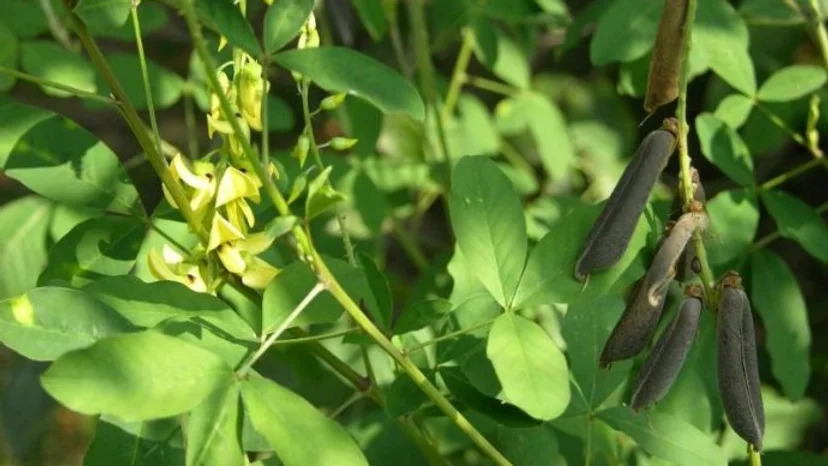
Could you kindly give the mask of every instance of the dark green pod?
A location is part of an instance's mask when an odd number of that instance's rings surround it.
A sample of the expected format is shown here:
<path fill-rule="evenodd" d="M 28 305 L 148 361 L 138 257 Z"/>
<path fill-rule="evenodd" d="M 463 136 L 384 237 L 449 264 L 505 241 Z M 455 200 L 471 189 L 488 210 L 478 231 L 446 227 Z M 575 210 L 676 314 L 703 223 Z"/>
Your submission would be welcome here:
<path fill-rule="evenodd" d="M 704 212 L 690 212 L 681 216 L 661 244 L 645 276 L 639 281 L 621 318 L 612 331 L 603 349 L 599 363 L 603 367 L 614 361 L 631 358 L 640 352 L 648 343 L 657 325 L 662 312 L 667 291 L 670 283 L 675 275 L 676 263 L 696 228 L 706 229 L 708 221 Z"/>
<path fill-rule="evenodd" d="M 612 266 L 621 258 L 627 247 L 652 189 L 675 148 L 677 124 L 674 119 L 667 119 L 663 128 L 652 132 L 643 140 L 632 160 L 628 165 L 606 203 L 601 213 L 587 236 L 584 246 L 575 266 L 575 277 L 582 281 L 592 271 Z"/>
<path fill-rule="evenodd" d="M 695 248 L 691 243 L 686 246 L 679 260 L 677 266 L 676 280 L 680 282 L 686 282 L 693 279 L 699 272 L 700 265 L 696 256 Z M 691 167 L 691 177 L 693 188 L 693 199 L 703 204 L 706 202 L 706 195 L 698 172 L 695 168 Z M 680 196 L 675 199 L 679 202 L 674 203 L 674 211 L 680 211 L 681 207 Z"/>
<path fill-rule="evenodd" d="M 654 45 L 649 69 L 647 91 L 645 98 L 644 108 L 650 114 L 656 111 L 658 107 L 674 100 L 679 95 L 679 81 L 684 34 L 684 25 L 688 0 L 665 0 L 665 4 Z"/>
<path fill-rule="evenodd" d="M 635 411 L 657 402 L 667 393 L 677 377 L 689 352 L 696 335 L 702 304 L 700 297 L 696 296 L 686 296 L 678 313 L 670 325 L 664 332 L 651 351 L 640 372 L 636 388 L 632 395 L 631 408 Z"/>
<path fill-rule="evenodd" d="M 753 321 L 750 305 L 746 295 L 739 285 L 738 275 L 731 274 L 720 291 L 717 322 L 718 350 L 718 383 L 724 409 L 733 430 L 748 442 L 752 444 L 757 451 L 761 450 L 765 424 L 758 369 Z"/>

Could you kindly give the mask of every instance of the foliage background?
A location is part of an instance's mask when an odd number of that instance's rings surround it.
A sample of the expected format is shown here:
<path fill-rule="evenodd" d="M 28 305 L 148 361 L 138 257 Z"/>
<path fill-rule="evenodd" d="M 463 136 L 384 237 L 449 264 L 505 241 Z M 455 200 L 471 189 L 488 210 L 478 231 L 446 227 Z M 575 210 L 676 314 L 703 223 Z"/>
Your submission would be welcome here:
<path fill-rule="evenodd" d="M 492 155 L 522 197 L 529 238 L 533 241 L 566 222 L 566 215 L 579 205 L 606 198 L 639 140 L 672 110 L 663 110 L 640 127 L 648 55 L 662 2 L 622 0 L 574 1 L 427 1 L 426 15 L 440 96 L 452 94 L 451 80 L 466 34 L 476 36 L 467 69 L 471 77 L 457 100 L 457 117 L 447 122 L 448 147 L 455 160 L 462 155 Z M 689 121 L 695 126 L 690 149 L 709 197 L 721 213 L 709 243 L 718 271 L 735 264 L 754 284 L 760 270 L 768 270 L 767 287 L 749 285 L 757 315 L 762 381 L 788 398 L 766 398 L 766 408 L 781 449 L 817 455 L 826 451 L 828 391 L 828 296 L 825 292 L 828 234 L 824 222 L 809 223 L 807 237 L 776 233 L 781 225 L 771 202 L 755 203 L 754 214 L 726 202 L 740 185 L 750 189 L 811 161 L 809 150 L 793 140 L 787 128 L 806 137 L 811 94 L 822 96 L 821 114 L 814 126 L 820 133 L 827 126 L 824 70 L 814 85 L 788 82 L 793 94 L 754 105 L 739 92 L 752 96 L 772 74 L 790 65 L 826 66 L 811 23 L 780 0 L 700 0 L 693 69 L 700 71 L 689 88 Z M 381 112 L 350 98 L 346 107 L 335 113 L 319 115 L 314 124 L 318 141 L 345 133 L 361 139 L 350 155 L 329 153 L 325 159 L 339 168 L 355 158 L 369 165 L 376 153 L 400 162 L 399 166 L 376 164 L 388 177 L 372 179 L 384 196 L 347 187 L 355 171 L 337 182 L 355 201 L 346 208 L 358 249 L 382 262 L 400 313 L 430 280 L 431 290 L 448 299 L 455 273 L 445 269 L 454 249 L 447 205 L 438 200 L 412 216 L 414 193 L 426 198 L 439 190 L 434 170 L 434 130 Z M 0 386 L 2 390 L 0 464 L 79 464 L 94 432 L 94 421 L 56 405 L 43 391 L 37 377 L 48 364 L 29 361 L 0 347 Z M 183 22 L 165 2 L 146 0 L 140 9 L 146 51 L 157 73 L 152 79 L 162 136 L 176 147 L 191 148 L 193 133 L 200 148 L 209 147 L 202 109 L 206 100 L 204 79 L 192 62 L 192 48 Z M 23 184 L 0 173 L 0 262 L 4 266 L 24 255 L 31 276 L 13 278 L 0 269 L 0 299 L 16 295 L 34 285 L 50 249 L 86 214 L 81 210 L 35 200 Z M 105 96 L 106 86 L 83 55 L 64 50 L 48 27 L 40 1 L 4 0 L 0 17 L 0 64 Z M 399 25 L 390 25 L 378 0 L 327 0 L 316 6 L 323 43 L 346 45 L 374 57 L 413 79 L 416 70 L 408 14 L 403 1 L 398 7 Z M 162 199 L 159 183 L 116 111 L 0 74 L 1 95 L 66 115 L 110 146 L 127 168 L 145 205 L 153 206 Z M 302 350 L 290 348 L 264 360 L 262 371 L 299 391 L 316 404 L 332 411 L 350 391 Z M 287 157 L 301 129 L 301 105 L 289 72 L 273 70 L 271 118 L 273 156 Z M 360 400 L 345 414 L 350 431 L 370 445 L 369 459 L 399 454 L 400 432 L 376 436 L 385 417 L 368 402 Z M 100 36 L 108 56 L 139 106 L 143 100 L 129 24 Z M 799 175 L 781 180 L 777 188 L 824 212 L 827 199 L 825 165 L 818 161 Z M 545 452 L 578 464 L 581 443 L 566 426 L 556 426 L 555 433 L 538 444 L 559 443 Z M 666 169 L 653 206 L 659 213 L 668 211 L 679 167 L 674 159 Z M 793 348 L 793 340 L 772 336 L 776 324 L 810 336 L 810 348 Z M 345 257 L 339 239 L 320 226 L 317 238 L 327 255 Z M 775 290 L 778 256 L 796 277 L 793 288 Z M 816 464 L 826 456 L 769 456 L 767 464 Z M 410 238 L 420 245 L 428 266 L 424 276 L 405 249 Z M 266 7 L 251 0 L 249 19 L 258 32 Z M 452 458 L 459 463 L 480 461 L 475 455 L 458 446 Z M 555 322 L 546 325 L 556 342 L 571 341 Z M 195 133 L 188 131 L 185 105 L 195 107 Z M 722 439 L 735 459 L 742 444 L 726 436 Z M 671 403 L 694 403 L 697 385 Z M 396 57 L 391 37 L 399 32 L 404 58 Z M 538 320 L 563 318 L 553 310 L 540 309 Z M 444 442 L 463 444 L 445 425 Z M 527 97 L 505 97 L 522 89 L 534 91 Z M 807 14 L 814 2 L 795 3 Z M 503 444 L 516 445 L 505 430 Z M 630 460 L 647 461 L 639 452 Z M 13 210 L 28 201 L 23 213 Z M 338 178 L 349 170 L 337 168 Z M 410 230 L 414 238 L 399 235 Z M 316 102 L 325 94 L 315 91 Z"/>

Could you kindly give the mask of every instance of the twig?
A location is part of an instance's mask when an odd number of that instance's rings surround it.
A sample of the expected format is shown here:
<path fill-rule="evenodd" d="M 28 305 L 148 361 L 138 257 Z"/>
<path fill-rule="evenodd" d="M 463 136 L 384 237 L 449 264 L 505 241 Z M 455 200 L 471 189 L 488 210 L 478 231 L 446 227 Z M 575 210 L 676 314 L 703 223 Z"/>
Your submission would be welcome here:
<path fill-rule="evenodd" d="M 6 74 L 22 80 L 30 82 L 43 86 L 61 90 L 80 98 L 85 98 L 111 105 L 119 106 L 119 102 L 109 97 L 79 89 L 56 82 L 47 80 L 12 69 L 5 67 L 0 67 L 0 74 Z"/>

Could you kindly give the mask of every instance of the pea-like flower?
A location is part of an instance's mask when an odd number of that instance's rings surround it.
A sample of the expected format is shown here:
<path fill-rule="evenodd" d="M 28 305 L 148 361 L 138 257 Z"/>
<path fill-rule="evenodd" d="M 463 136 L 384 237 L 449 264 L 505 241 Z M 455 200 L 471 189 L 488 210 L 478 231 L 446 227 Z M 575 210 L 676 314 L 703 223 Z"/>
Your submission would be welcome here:
<path fill-rule="evenodd" d="M 171 248 L 166 244 L 164 244 L 160 255 L 154 248 L 149 251 L 148 260 L 150 272 L 160 280 L 166 280 L 178 282 L 197 292 L 214 292 L 208 284 L 211 283 L 207 270 L 204 264 L 199 264 L 191 258 L 186 258 Z"/>
<path fill-rule="evenodd" d="M 216 193 L 216 186 L 215 165 L 209 162 L 201 161 L 194 161 L 191 168 L 179 152 L 173 158 L 170 164 L 170 170 L 173 178 L 177 181 L 182 181 L 190 195 L 190 207 L 200 218 L 206 211 Z M 163 186 L 163 192 L 167 200 L 173 207 L 178 208 L 176 203 L 166 188 Z"/>
<path fill-rule="evenodd" d="M 246 237 L 229 221 L 217 213 L 214 217 L 213 225 L 211 229 L 208 247 L 208 251 L 216 250 L 222 264 L 229 272 L 241 276 L 243 284 L 255 288 L 264 288 L 279 272 L 278 268 L 255 256 L 271 246 L 275 238 L 262 232 L 253 234 Z"/>
<path fill-rule="evenodd" d="M 249 56 L 246 56 L 244 65 L 242 66 L 238 76 L 238 105 L 241 111 L 241 115 L 251 128 L 258 131 L 262 131 L 261 113 L 262 105 L 262 101 L 264 94 L 264 82 L 262 78 L 262 66 Z"/>
<path fill-rule="evenodd" d="M 225 170 L 220 181 L 216 198 L 216 208 L 223 207 L 226 213 L 227 218 L 231 224 L 242 232 L 246 232 L 248 227 L 255 226 L 255 217 L 250 206 L 247 201 L 248 199 L 256 203 L 260 202 L 259 189 L 261 185 L 260 180 L 243 167 L 241 170 L 231 166 Z"/>

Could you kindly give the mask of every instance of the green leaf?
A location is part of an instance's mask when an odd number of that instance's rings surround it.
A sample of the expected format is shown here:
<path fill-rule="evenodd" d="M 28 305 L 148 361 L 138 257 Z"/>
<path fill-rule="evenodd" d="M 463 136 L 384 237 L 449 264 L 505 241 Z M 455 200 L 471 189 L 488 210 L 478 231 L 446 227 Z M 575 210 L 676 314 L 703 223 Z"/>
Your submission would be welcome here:
<path fill-rule="evenodd" d="M 144 327 L 153 327 L 165 320 L 172 318 L 195 319 L 211 324 L 234 338 L 257 341 L 255 333 L 239 315 L 223 301 L 209 294 L 196 292 L 179 283 L 170 281 L 162 281 L 147 283 L 134 276 L 123 275 L 100 279 L 85 286 L 84 291 L 91 294 L 100 301 L 110 306 L 137 326 Z"/>
<path fill-rule="evenodd" d="M 132 268 L 146 232 L 146 226 L 139 220 L 129 217 L 99 217 L 82 222 L 56 243 L 50 252 L 48 264 L 38 280 L 38 284 L 45 285 L 52 283 L 68 283 L 78 288 L 102 276 L 114 276 L 128 273 Z"/>
<path fill-rule="evenodd" d="M 279 458 L 285 466 L 302 466 L 310 464 L 353 466 L 368 464 L 358 446 L 345 430 L 334 421 L 321 413 L 303 398 L 276 383 L 254 374 L 242 383 L 242 394 L 245 406 L 255 429 L 263 435 L 274 448 Z"/>
<path fill-rule="evenodd" d="M 725 0 L 699 0 L 697 14 L 692 32 L 693 48 L 701 60 L 726 82 L 736 89 L 750 96 L 754 95 L 756 91 L 756 81 L 753 64 L 748 51 L 749 39 L 748 30 L 744 20 L 729 2 Z"/>
<path fill-rule="evenodd" d="M 726 97 L 720 101 L 714 113 L 714 116 L 725 123 L 731 128 L 736 129 L 740 128 L 747 120 L 753 108 L 753 101 L 749 98 L 741 94 L 735 93 Z"/>
<path fill-rule="evenodd" d="M 195 408 L 211 393 L 231 380 L 233 372 L 219 356 L 186 342 L 151 331 L 105 338 L 87 348 L 67 353 L 54 362 L 41 377 L 41 383 L 49 394 L 68 408 L 83 414 L 111 414 L 127 421 L 151 419 L 175 415 Z"/>
<path fill-rule="evenodd" d="M 506 307 L 510 305 L 523 269 L 527 246 L 527 241 L 521 203 L 508 180 L 487 157 L 465 157 L 459 161 L 453 172 L 450 200 L 451 221 L 458 245 L 475 275 L 502 306 Z"/>
<path fill-rule="evenodd" d="M 753 165 L 749 150 L 747 146 L 736 131 L 715 116 L 709 113 L 702 113 L 696 119 L 696 131 L 698 135 L 703 155 L 733 180 L 745 187 L 754 185 Z"/>
<path fill-rule="evenodd" d="M 0 238 L 4 238 L 0 244 L 0 300 L 24 293 L 36 285 L 38 276 L 47 262 L 46 238 L 53 205 L 44 199 L 34 196 L 27 196 L 0 206 Z"/>
<path fill-rule="evenodd" d="M 566 123 L 561 112 L 549 98 L 537 93 L 525 93 L 520 96 L 504 100 L 499 103 L 497 109 L 498 124 L 506 134 L 520 133 L 527 127 L 534 140 L 538 154 L 545 169 L 551 179 L 556 180 L 565 178 L 571 166 L 575 160 L 575 154 L 569 136 Z"/>
<path fill-rule="evenodd" d="M 206 399 L 190 413 L 187 423 L 187 443 L 186 466 L 214 465 L 243 466 L 247 464 L 241 441 L 242 414 L 240 410 L 240 394 L 239 385 L 235 383 L 229 383 L 226 387 L 217 390 Z"/>
<path fill-rule="evenodd" d="M 644 266 L 638 256 L 639 252 L 645 245 L 650 228 L 646 218 L 648 214 L 642 216 L 634 232 L 627 250 L 617 264 L 610 268 L 592 275 L 586 285 L 575 278 L 574 273 L 575 263 L 580 253 L 584 240 L 604 205 L 600 204 L 579 207 L 568 213 L 564 222 L 560 222 L 546 234 L 531 252 L 514 300 L 514 308 L 521 309 L 541 304 L 558 303 L 569 303 L 582 298 L 604 294 L 611 289 L 626 286 L 644 273 Z"/>
<path fill-rule="evenodd" d="M 18 103 L 0 96 L 0 168 L 4 168 L 6 164 L 8 157 L 19 139 L 34 126 L 41 121 L 53 115 L 50 111 Z"/>
<path fill-rule="evenodd" d="M 120 428 L 100 419 L 96 424 L 94 439 L 87 449 L 84 459 L 83 466 L 109 466 L 114 465 L 147 466 L 177 466 L 184 463 L 184 453 L 182 449 L 171 446 L 169 442 L 148 440 L 126 432 Z"/>
<path fill-rule="evenodd" d="M 129 180 L 118 158 L 110 149 L 91 134 L 71 121 L 61 117 L 54 117 L 35 124 L 17 142 L 5 163 L 5 174 L 19 181 L 35 192 L 53 200 L 71 205 L 109 210 L 117 213 L 143 215 L 136 189 Z"/>
<path fill-rule="evenodd" d="M 562 336 L 566 342 L 573 378 L 580 388 L 580 394 L 583 398 L 584 412 L 595 412 L 613 391 L 627 379 L 631 365 L 631 360 L 613 364 L 609 370 L 600 369 L 597 363 L 604 344 L 625 308 L 625 303 L 619 296 L 606 295 L 596 298 L 579 300 L 569 306 L 563 322 Z"/>
<path fill-rule="evenodd" d="M 759 222 L 759 214 L 757 201 L 754 195 L 744 190 L 730 190 L 720 192 L 706 204 L 711 226 L 708 234 L 709 238 L 706 242 L 710 262 L 714 264 L 724 264 L 742 254 L 752 242 Z"/>
<path fill-rule="evenodd" d="M 262 304 L 263 326 L 266 333 L 271 331 L 287 317 L 307 295 L 317 282 L 316 276 L 304 262 L 294 262 L 283 269 L 269 285 L 265 291 Z M 363 270 L 353 267 L 341 260 L 325 258 L 325 262 L 335 277 L 353 299 L 363 303 L 369 313 L 379 312 L 378 308 Z M 324 290 L 311 302 L 294 322 L 293 326 L 300 326 L 313 323 L 328 323 L 336 321 L 344 310 L 328 292 Z"/>
<path fill-rule="evenodd" d="M 828 79 L 825 69 L 821 67 L 808 65 L 792 65 L 776 71 L 761 86 L 757 94 L 759 100 L 775 102 L 782 102 L 796 100 L 820 89 Z"/>
<path fill-rule="evenodd" d="M 105 337 L 134 330 L 131 324 L 110 307 L 98 301 L 88 294 L 73 289 L 54 287 L 43 287 L 34 289 L 20 296 L 0 301 L 0 341 L 13 350 L 30 359 L 42 361 L 54 360 L 69 351 L 86 347 Z"/>
<path fill-rule="evenodd" d="M 147 109 L 147 103 L 139 57 L 133 54 L 125 53 L 108 53 L 106 58 L 115 76 L 132 104 L 139 109 Z M 147 70 L 153 103 L 156 109 L 164 109 L 170 107 L 181 99 L 185 81 L 177 74 L 150 60 L 146 60 Z M 107 90 L 107 85 L 99 73 L 96 77 L 98 88 Z"/>
<path fill-rule="evenodd" d="M 522 89 L 529 89 L 531 82 L 531 72 L 529 62 L 526 54 L 514 40 L 498 28 L 489 24 L 489 32 L 493 37 L 495 48 L 494 53 L 482 53 L 479 46 L 477 55 L 481 60 L 497 77 L 510 84 Z"/>
<path fill-rule="evenodd" d="M 590 46 L 590 61 L 597 66 L 606 65 L 615 61 L 630 62 L 646 54 L 650 49 L 655 38 L 664 3 L 659 1 L 617 0 L 609 5 L 598 20 Z"/>
<path fill-rule="evenodd" d="M 142 2 L 137 11 L 142 35 L 145 37 L 160 30 L 169 20 L 169 10 L 162 4 L 155 2 Z M 129 42 L 134 42 L 135 38 L 134 30 L 131 20 L 115 29 L 96 31 L 96 36 L 116 39 Z"/>
<path fill-rule="evenodd" d="M 242 340 L 234 338 L 218 328 L 204 321 L 184 318 L 170 318 L 160 323 L 155 329 L 164 334 L 195 345 L 221 357 L 229 367 L 238 368 L 245 361 L 259 348 L 260 344 L 249 340 Z"/>
<path fill-rule="evenodd" d="M 437 298 L 416 303 L 404 309 L 400 314 L 393 326 L 393 334 L 399 335 L 418 330 L 422 328 L 437 322 L 441 319 L 450 315 L 452 309 L 449 301 Z"/>
<path fill-rule="evenodd" d="M 771 358 L 771 368 L 775 377 L 780 383 L 786 395 L 794 401 L 803 397 L 810 378 L 810 357 L 811 335 L 808 323 L 808 314 L 805 302 L 794 274 L 781 258 L 771 251 L 759 250 L 751 255 L 751 301 L 761 316 L 766 333 L 766 346 Z"/>
<path fill-rule="evenodd" d="M 460 402 L 472 409 L 492 419 L 501 425 L 516 427 L 528 427 L 537 425 L 541 422 L 529 416 L 521 410 L 514 406 L 503 402 L 495 398 L 485 395 L 475 388 L 463 374 L 460 368 L 440 365 L 440 374 L 446 386 L 454 397 Z"/>
<path fill-rule="evenodd" d="M 266 53 L 270 54 L 279 50 L 296 36 L 311 13 L 314 5 L 314 0 L 282 0 L 274 2 L 269 6 L 264 19 L 264 25 L 263 40 Z"/>
<path fill-rule="evenodd" d="M 550 426 L 541 426 L 529 428 L 514 428 L 498 426 L 493 443 L 498 450 L 515 466 L 536 466 L 559 465 L 567 464 L 566 458 L 559 452 L 557 436 Z"/>
<path fill-rule="evenodd" d="M 497 132 L 486 105 L 478 98 L 470 94 L 462 94 L 457 101 L 457 114 L 455 118 L 449 119 L 446 123 L 447 142 L 451 156 L 458 159 L 464 155 L 494 155 L 499 153 L 500 143 Z"/>
<path fill-rule="evenodd" d="M 570 401 L 570 391 L 567 364 L 563 354 L 552 341 L 547 333 L 533 322 L 512 313 L 506 313 L 499 317 L 491 327 L 486 350 L 487 357 L 491 360 L 507 400 L 533 417 L 543 420 L 553 419 L 562 413 Z"/>
<path fill-rule="evenodd" d="M 49 41 L 29 41 L 20 43 L 20 49 L 22 70 L 39 78 L 69 86 L 83 91 L 96 92 L 95 72 L 91 65 L 80 55 L 66 50 L 55 42 Z M 71 97 L 70 93 L 50 87 L 41 85 L 43 92 L 49 95 L 57 97 Z"/>
<path fill-rule="evenodd" d="M 242 49 L 255 58 L 259 57 L 263 51 L 251 27 L 233 0 L 211 0 L 195 2 L 197 11 L 201 20 L 227 38 L 228 42 L 234 46 Z"/>
<path fill-rule="evenodd" d="M 370 315 L 381 330 L 388 330 L 391 326 L 391 321 L 394 309 L 393 296 L 389 285 L 388 280 L 371 257 L 361 252 L 358 255 L 358 261 L 369 286 L 371 292 L 377 303 L 377 313 Z"/>
<path fill-rule="evenodd" d="M 18 40 L 13 31 L 0 21 L 0 67 L 4 67 L 16 70 L 19 57 L 19 45 Z M 6 91 L 10 89 L 15 85 L 17 78 L 0 72 L 0 91 Z"/>
<path fill-rule="evenodd" d="M 305 209 L 305 219 L 309 220 L 317 216 L 336 204 L 345 199 L 343 195 L 334 189 L 331 185 L 328 179 L 332 169 L 331 165 L 319 174 L 309 183 L 308 192 Z"/>
<path fill-rule="evenodd" d="M 93 31 L 97 31 L 117 28 L 123 25 L 128 19 L 132 5 L 132 0 L 79 0 L 73 10 Z"/>
<path fill-rule="evenodd" d="M 761 193 L 762 200 L 769 212 L 776 222 L 780 233 L 784 237 L 797 241 L 807 252 L 824 263 L 828 263 L 828 228 L 818 212 L 800 199 L 779 190 L 772 190 Z"/>
<path fill-rule="evenodd" d="M 20 38 L 33 38 L 49 30 L 46 18 L 38 2 L 32 2 L 28 0 L 3 0 L 3 13 L 0 17 L 0 23 L 4 23 L 14 34 Z"/>
<path fill-rule="evenodd" d="M 385 391 L 386 411 L 389 417 L 396 418 L 414 412 L 429 401 L 428 397 L 424 393 L 413 381 L 409 375 L 405 373 L 400 373 Z M 433 377 L 428 378 L 433 380 Z"/>
<path fill-rule="evenodd" d="M 727 459 L 722 451 L 712 438 L 684 421 L 666 414 L 654 411 L 644 414 L 636 415 L 627 407 L 616 407 L 598 413 L 598 418 L 604 421 L 612 427 L 627 434 L 651 455 L 664 459 L 679 465 L 695 466 L 710 465 L 727 465 Z"/>
<path fill-rule="evenodd" d="M 385 34 L 387 29 L 387 25 L 385 13 L 382 0 L 353 0 L 352 3 L 358 14 L 362 23 L 374 41 L 377 42 L 381 40 Z"/>
<path fill-rule="evenodd" d="M 414 87 L 394 70 L 370 57 L 351 49 L 340 47 L 319 47 L 284 51 L 275 55 L 274 60 L 283 67 L 302 74 L 324 89 L 331 92 L 345 92 L 364 99 L 386 113 L 404 113 L 416 120 L 424 120 L 424 106 L 422 100 Z"/>

